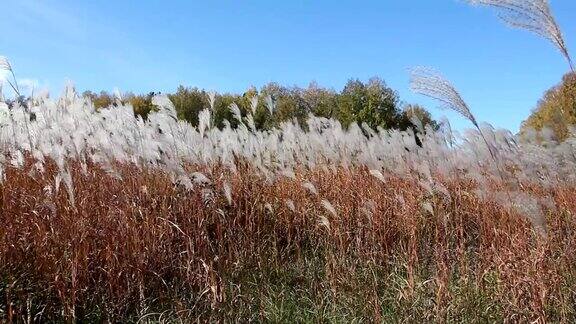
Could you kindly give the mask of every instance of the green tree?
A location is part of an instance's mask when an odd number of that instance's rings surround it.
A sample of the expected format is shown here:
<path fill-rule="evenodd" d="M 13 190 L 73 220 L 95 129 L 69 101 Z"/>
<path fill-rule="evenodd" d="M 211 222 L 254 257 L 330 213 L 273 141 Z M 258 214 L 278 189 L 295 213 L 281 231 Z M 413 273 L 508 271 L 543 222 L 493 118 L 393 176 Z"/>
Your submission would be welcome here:
<path fill-rule="evenodd" d="M 102 91 L 98 94 L 94 93 L 90 91 L 87 91 L 83 92 L 83 97 L 88 98 L 92 101 L 93 104 L 96 109 L 106 108 L 110 107 L 114 103 L 114 99 L 113 96 L 108 93 L 104 91 Z"/>
<path fill-rule="evenodd" d="M 237 127 L 239 123 L 234 116 L 230 109 L 230 106 L 235 103 L 240 109 L 242 115 L 246 115 L 241 106 L 242 101 L 240 96 L 232 94 L 224 94 L 222 95 L 217 95 L 216 98 L 214 107 L 213 116 L 214 125 L 219 128 L 224 128 L 224 120 L 226 120 L 230 123 L 233 128 Z"/>
<path fill-rule="evenodd" d="M 260 90 L 259 103 L 255 118 L 256 127 L 263 129 L 269 129 L 274 127 L 285 121 L 296 119 L 304 127 L 307 115 L 310 110 L 308 105 L 302 97 L 300 88 L 288 88 L 273 82 L 266 85 Z M 271 113 L 267 101 L 268 96 L 273 100 L 274 108 Z"/>
<path fill-rule="evenodd" d="M 307 89 L 303 89 L 301 94 L 303 99 L 310 108 L 311 112 L 316 116 L 320 117 L 329 118 L 335 117 L 338 101 L 338 95 L 335 91 L 319 87 L 316 82 L 312 82 Z"/>
<path fill-rule="evenodd" d="M 238 127 L 238 122 L 230 110 L 232 103 L 237 105 L 243 118 L 252 112 L 253 98 L 258 98 L 254 119 L 256 129 L 270 129 L 286 121 L 295 120 L 305 129 L 309 113 L 319 117 L 336 118 L 346 127 L 355 122 L 360 124 L 365 123 L 373 128 L 406 128 L 411 126 L 407 113 L 399 110 L 399 99 L 397 93 L 388 87 L 383 80 L 375 77 L 364 83 L 356 79 L 349 80 L 341 93 L 321 87 L 313 81 L 307 88 L 286 87 L 274 82 L 266 84 L 259 90 L 252 86 L 241 95 L 228 93 L 224 94 L 216 94 L 212 115 L 212 121 L 216 127 L 223 128 L 226 119 L 232 127 Z M 179 86 L 176 91 L 168 96 L 174 105 L 179 118 L 197 127 L 199 112 L 210 107 L 208 92 L 202 89 Z M 123 103 L 129 103 L 133 106 L 135 114 L 146 118 L 155 108 L 152 104 L 153 93 L 138 95 L 128 93 L 123 96 Z M 98 94 L 87 91 L 84 96 L 91 99 L 97 109 L 113 105 L 117 99 L 103 91 Z M 420 118 L 426 123 L 433 122 L 429 114 L 417 106 Z M 272 99 L 274 109 L 270 111 L 268 98 Z"/>
<path fill-rule="evenodd" d="M 379 78 L 375 77 L 369 80 L 367 85 L 357 79 L 349 80 L 338 98 L 337 117 L 344 127 L 348 127 L 353 122 L 360 124 L 365 123 L 373 129 L 380 127 L 387 129 L 400 127 L 402 123 L 402 115 L 399 109 L 399 99 L 398 94 L 387 86 L 384 81 Z"/>
<path fill-rule="evenodd" d="M 415 126 L 417 125 L 413 125 L 412 119 L 415 118 L 419 120 L 423 127 L 430 126 L 434 130 L 439 130 L 439 125 L 432 117 L 429 111 L 417 104 L 409 104 L 404 107 L 403 116 L 411 125 Z"/>
<path fill-rule="evenodd" d="M 179 118 L 188 122 L 194 126 L 198 126 L 198 113 L 204 109 L 209 107 L 208 96 L 206 91 L 195 88 L 188 88 L 180 85 L 177 89 L 176 93 L 167 95 L 174 105 Z"/>
<path fill-rule="evenodd" d="M 142 119 L 147 119 L 148 115 L 157 108 L 152 104 L 152 99 L 155 95 L 154 91 L 146 95 L 127 95 L 125 100 L 126 100 L 132 105 L 133 109 L 135 115 L 144 118 Z"/>

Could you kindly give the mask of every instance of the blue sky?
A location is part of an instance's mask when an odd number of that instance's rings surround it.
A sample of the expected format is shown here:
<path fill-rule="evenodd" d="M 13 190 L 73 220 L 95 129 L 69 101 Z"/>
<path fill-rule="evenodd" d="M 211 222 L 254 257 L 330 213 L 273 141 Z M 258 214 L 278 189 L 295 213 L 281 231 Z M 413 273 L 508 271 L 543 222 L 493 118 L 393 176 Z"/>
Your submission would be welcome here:
<path fill-rule="evenodd" d="M 311 80 L 339 91 L 349 78 L 367 79 L 378 75 L 400 94 L 402 101 L 426 105 L 437 117 L 447 115 L 457 128 L 467 126 L 466 122 L 453 114 L 436 109 L 436 104 L 410 92 L 408 69 L 414 66 L 430 66 L 439 70 L 457 86 L 480 120 L 516 131 L 546 89 L 558 83 L 568 68 L 561 56 L 551 44 L 531 34 L 503 26 L 490 10 L 468 6 L 463 0 L 385 0 L 355 1 L 299 0 L 281 1 L 247 0 L 212 1 L 158 0 L 89 1 L 81 0 L 3 0 L 0 24 L 0 54 L 10 59 L 19 77 L 50 89 L 52 94 L 58 94 L 66 80 L 72 80 L 80 90 L 162 91 L 172 91 L 180 84 L 227 92 L 241 92 L 252 85 L 259 87 L 272 80 L 286 85 L 307 86 Z M 569 46 L 576 43 L 576 0 L 556 0 L 551 3 Z"/>

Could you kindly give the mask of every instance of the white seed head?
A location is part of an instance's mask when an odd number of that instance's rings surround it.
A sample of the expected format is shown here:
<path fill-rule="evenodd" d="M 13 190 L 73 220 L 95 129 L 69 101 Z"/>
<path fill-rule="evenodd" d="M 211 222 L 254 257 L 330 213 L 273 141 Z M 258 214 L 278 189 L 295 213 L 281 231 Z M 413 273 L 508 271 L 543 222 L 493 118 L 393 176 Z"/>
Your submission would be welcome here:
<path fill-rule="evenodd" d="M 379 180 L 383 183 L 386 183 L 386 180 L 384 176 L 380 170 L 377 170 L 373 169 L 368 172 L 372 175 L 372 176 Z"/>
<path fill-rule="evenodd" d="M 12 71 L 12 67 L 9 61 L 6 57 L 2 56 L 0 56 L 0 70 L 11 71 Z"/>
<path fill-rule="evenodd" d="M 228 204 L 228 205 L 232 205 L 232 189 L 230 184 L 226 181 L 223 185 L 223 192 L 225 197 Z"/>
<path fill-rule="evenodd" d="M 328 201 L 324 199 L 321 202 L 322 206 L 331 214 L 333 215 L 331 216 L 337 217 L 337 213 L 336 210 L 332 204 Z"/>
<path fill-rule="evenodd" d="M 310 182 L 304 182 L 303 184 L 302 182 L 302 187 L 308 190 L 311 194 L 316 195 L 318 195 L 318 192 L 315 186 Z"/>

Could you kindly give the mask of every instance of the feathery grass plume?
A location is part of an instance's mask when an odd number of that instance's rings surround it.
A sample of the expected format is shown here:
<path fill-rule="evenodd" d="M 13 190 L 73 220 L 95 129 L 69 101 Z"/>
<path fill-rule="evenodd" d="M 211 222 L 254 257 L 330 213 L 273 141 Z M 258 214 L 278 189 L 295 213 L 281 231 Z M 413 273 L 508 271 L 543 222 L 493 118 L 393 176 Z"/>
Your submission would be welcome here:
<path fill-rule="evenodd" d="M 254 95 L 251 99 L 251 109 L 253 116 L 254 114 L 255 116 L 258 105 L 259 100 L 257 95 Z"/>
<path fill-rule="evenodd" d="M 227 202 L 229 206 L 232 205 L 232 189 L 230 183 L 227 181 L 225 181 L 223 185 L 223 192 Z"/>
<path fill-rule="evenodd" d="M 550 7 L 548 0 L 467 0 L 474 5 L 481 5 L 494 8 L 498 11 L 498 17 L 506 24 L 514 28 L 527 30 L 540 36 L 550 41 L 562 54 L 568 62 L 570 68 L 574 73 L 574 66 L 560 28 L 555 19 Z"/>
<path fill-rule="evenodd" d="M 242 117 L 240 109 L 236 103 L 233 103 L 229 105 L 229 109 L 232 113 L 235 119 L 240 123 L 242 123 Z"/>
<path fill-rule="evenodd" d="M 196 184 L 202 186 L 211 184 L 211 182 L 209 178 L 202 173 L 200 172 L 195 172 L 191 174 L 192 181 Z"/>
<path fill-rule="evenodd" d="M 429 202 L 422 202 L 421 204 L 421 208 L 425 211 L 426 211 L 432 215 L 434 215 L 434 209 L 431 203 Z"/>
<path fill-rule="evenodd" d="M 335 217 L 337 217 L 337 213 L 335 208 L 334 207 L 328 200 L 322 199 L 321 203 L 324 208 L 325 209 L 331 214 Z"/>
<path fill-rule="evenodd" d="M 215 200 L 215 195 L 214 191 L 210 188 L 203 188 L 201 191 L 202 200 L 204 205 L 204 206 L 209 208 L 213 207 Z"/>
<path fill-rule="evenodd" d="M 12 69 L 10 64 L 6 57 L 0 56 L 0 81 L 4 81 L 5 79 L 9 84 L 10 82 L 10 81 L 6 79 L 6 74 L 13 70 Z M 2 83 L 3 82 L 0 82 L 0 86 Z"/>
<path fill-rule="evenodd" d="M 283 176 L 292 180 L 296 180 L 296 176 L 293 170 L 287 169 L 284 170 L 279 173 Z"/>
<path fill-rule="evenodd" d="M 19 98 L 20 94 L 21 95 L 17 80 L 13 69 L 12 66 L 9 61 L 5 56 L 0 56 L 0 71 L 6 71 L 10 73 L 12 77 L 13 81 L 11 83 L 11 81 L 7 79 L 5 80 L 10 86 Z"/>
<path fill-rule="evenodd" d="M 62 180 L 62 176 L 60 172 L 55 175 L 54 176 L 54 193 L 58 194 L 59 193 Z"/>
<path fill-rule="evenodd" d="M 372 221 L 373 217 L 376 212 L 376 204 L 374 200 L 370 199 L 363 203 L 362 207 L 360 207 L 359 211 L 371 221 Z"/>
<path fill-rule="evenodd" d="M 413 91 L 420 94 L 436 100 L 440 102 L 442 108 L 454 111 L 470 121 L 478 131 L 488 149 L 492 158 L 496 163 L 496 155 L 479 125 L 475 117 L 472 113 L 468 105 L 450 81 L 449 81 L 438 72 L 432 69 L 423 67 L 417 67 L 411 71 L 411 76 L 410 85 Z"/>
<path fill-rule="evenodd" d="M 74 188 L 73 186 L 72 175 L 69 168 L 64 169 L 66 170 L 61 170 L 60 172 L 63 180 L 70 200 L 70 204 L 74 207 L 76 205 L 75 202 Z"/>
<path fill-rule="evenodd" d="M 370 175 L 371 175 L 377 179 L 384 183 L 386 183 L 386 180 L 384 176 L 380 170 L 373 169 L 369 171 Z"/>
<path fill-rule="evenodd" d="M 12 71 L 11 65 L 6 57 L 2 56 L 0 56 L 0 70 Z"/>
<path fill-rule="evenodd" d="M 533 227 L 538 233 L 544 237 L 547 237 L 547 228 L 546 217 L 538 200 L 530 195 L 524 192 L 513 192 L 511 196 L 512 196 L 512 200 L 504 201 L 505 206 L 511 207 L 523 216 L 526 217 Z M 501 199 L 505 199 L 505 197 L 501 197 Z"/>
<path fill-rule="evenodd" d="M 478 124 L 468 105 L 463 99 L 459 93 L 451 83 L 438 72 L 430 68 L 422 67 L 419 67 L 412 69 L 411 74 L 410 86 L 414 92 L 418 93 L 441 102 L 441 106 L 442 108 L 454 111 L 470 121 L 474 126 L 478 128 Z"/>
<path fill-rule="evenodd" d="M 421 134 L 425 132 L 425 128 L 422 121 L 418 115 L 414 114 L 409 119 L 410 121 L 416 128 Z"/>
<path fill-rule="evenodd" d="M 302 182 L 302 187 L 308 190 L 311 194 L 316 195 L 318 195 L 318 192 L 315 186 L 310 182 L 304 182 L 303 184 Z"/>
<path fill-rule="evenodd" d="M 192 180 L 188 176 L 184 174 L 180 174 L 176 179 L 174 182 L 174 187 L 179 189 L 183 191 L 190 191 L 194 188 Z"/>
<path fill-rule="evenodd" d="M 276 104 L 272 96 L 268 95 L 266 98 L 266 105 L 269 111 L 270 115 L 273 115 L 276 108 Z"/>
<path fill-rule="evenodd" d="M 198 125 L 198 129 L 201 136 L 202 138 L 206 134 L 206 130 L 210 130 L 212 127 L 212 119 L 213 113 L 208 109 L 203 109 L 198 115 L 199 124 Z"/>
<path fill-rule="evenodd" d="M 257 130 L 256 127 L 254 119 L 252 114 L 247 114 L 246 118 L 246 123 L 249 129 L 250 130 L 254 132 Z"/>
<path fill-rule="evenodd" d="M 21 150 L 17 150 L 13 152 L 12 157 L 10 161 L 11 165 L 16 168 L 21 168 L 24 166 L 25 160 L 24 154 L 23 154 Z"/>
<path fill-rule="evenodd" d="M 152 104 L 158 108 L 162 113 L 168 116 L 174 120 L 178 120 L 176 109 L 174 105 L 167 95 L 157 95 L 152 98 Z M 121 101 L 121 96 L 120 99 Z"/>
<path fill-rule="evenodd" d="M 114 88 L 113 91 L 113 96 L 117 103 L 120 104 L 122 103 L 124 99 L 122 94 L 119 88 Z"/>
<path fill-rule="evenodd" d="M 331 227 L 330 222 L 326 216 L 322 215 L 319 217 L 319 223 L 320 225 L 326 227 L 329 231 Z"/>
<path fill-rule="evenodd" d="M 285 202 L 286 206 L 293 212 L 296 212 L 296 209 L 294 201 L 291 199 L 286 199 Z"/>
<path fill-rule="evenodd" d="M 423 189 L 424 189 L 427 194 L 431 196 L 435 195 L 434 194 L 434 192 L 431 181 L 421 180 L 419 182 L 418 180 L 418 185 Z"/>
<path fill-rule="evenodd" d="M 271 215 L 274 211 L 274 210 L 271 204 L 269 203 L 265 203 L 264 207 L 266 211 L 268 211 Z"/>
<path fill-rule="evenodd" d="M 212 111 L 214 111 L 215 107 L 216 96 L 216 92 L 212 91 L 208 92 L 208 98 L 211 112 Z"/>

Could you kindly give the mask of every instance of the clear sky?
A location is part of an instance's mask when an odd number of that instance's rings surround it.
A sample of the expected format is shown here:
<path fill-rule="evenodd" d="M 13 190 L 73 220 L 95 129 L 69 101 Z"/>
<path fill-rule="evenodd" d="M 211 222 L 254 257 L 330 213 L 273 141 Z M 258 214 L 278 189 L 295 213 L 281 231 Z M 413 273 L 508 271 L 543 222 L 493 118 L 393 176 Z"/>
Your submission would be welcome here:
<path fill-rule="evenodd" d="M 544 91 L 559 82 L 568 68 L 561 56 L 551 44 L 531 34 L 503 26 L 489 9 L 468 6 L 463 0 L 338 0 L 298 0 L 282 1 L 260 0 L 197 1 L 189 0 L 99 0 L 2 0 L 2 14 L 0 20 L 0 55 L 8 56 L 23 83 L 34 82 L 57 95 L 67 80 L 73 81 L 79 90 L 114 90 L 139 92 L 172 91 L 180 84 L 227 92 L 242 92 L 252 85 L 259 87 L 270 81 L 305 87 L 312 81 L 339 91 L 349 78 L 367 79 L 378 75 L 399 92 L 403 102 L 420 103 L 429 108 L 436 117 L 446 114 L 458 129 L 468 124 L 459 117 L 436 109 L 436 104 L 410 92 L 408 68 L 415 66 L 429 66 L 438 69 L 457 86 L 480 120 L 515 131 L 534 107 Z M 551 4 L 568 43 L 576 51 L 576 0 L 552 0 Z"/>

